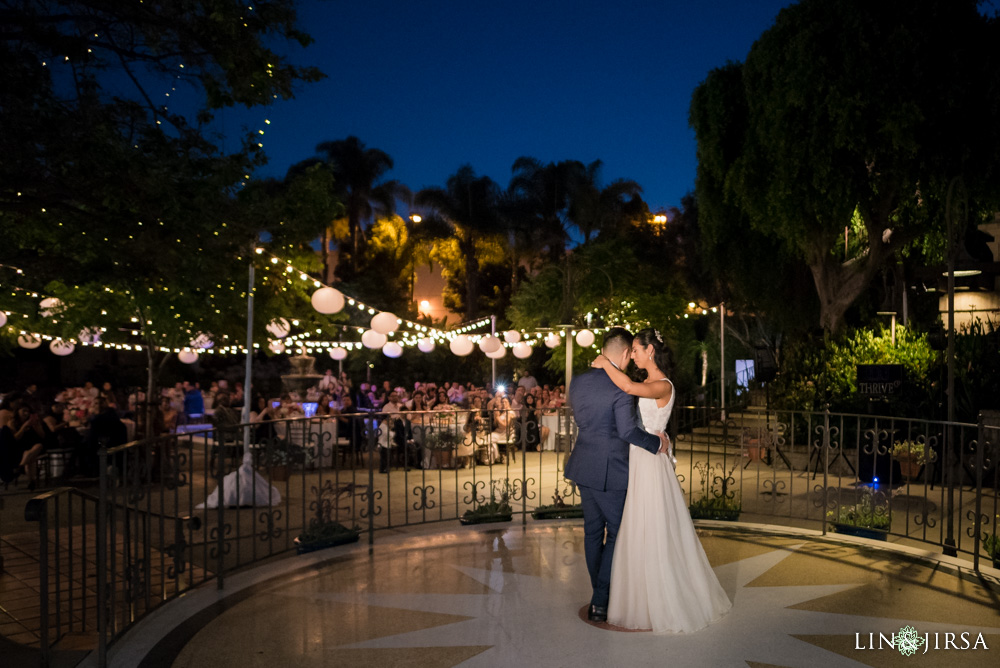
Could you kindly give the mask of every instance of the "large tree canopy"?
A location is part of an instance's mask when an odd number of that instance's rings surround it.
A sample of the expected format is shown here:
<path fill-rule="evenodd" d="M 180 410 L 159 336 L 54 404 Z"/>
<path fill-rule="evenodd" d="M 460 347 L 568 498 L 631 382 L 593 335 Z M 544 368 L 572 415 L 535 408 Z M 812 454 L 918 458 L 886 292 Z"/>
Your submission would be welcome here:
<path fill-rule="evenodd" d="M 225 326 L 223 296 L 243 292 L 231 282 L 245 271 L 247 253 L 261 226 L 242 213 L 234 196 L 252 168 L 263 159 L 257 134 L 245 137 L 239 151 L 226 155 L 206 127 L 214 111 L 232 105 L 256 106 L 291 96 L 294 82 L 318 79 L 318 70 L 293 66 L 271 48 L 284 39 L 306 46 L 311 38 L 296 29 L 293 0 L 266 0 L 249 5 L 223 0 L 0 0 L 0 230 L 0 264 L 22 269 L 20 276 L 0 275 L 6 284 L 20 288 L 4 293 L 5 307 L 20 316 L 34 314 L 23 297 L 50 293 L 68 304 L 61 327 L 71 330 L 82 325 L 107 325 L 113 333 L 126 313 L 150 342 L 184 341 L 191 331 L 218 331 Z M 106 302 L 116 294 L 122 303 L 116 309 Z M 87 321 L 68 322 L 75 312 Z"/>
<path fill-rule="evenodd" d="M 809 265 L 820 301 L 820 323 L 829 331 L 838 329 L 848 308 L 901 247 L 943 226 L 948 185 L 958 176 L 967 184 L 972 208 L 992 206 L 997 184 L 997 22 L 978 14 L 976 0 L 886 0 L 805 0 L 780 12 L 775 24 L 754 44 L 744 64 L 730 64 L 711 72 L 693 95 L 690 119 L 698 140 L 697 194 L 707 240 L 745 236 L 747 228 L 782 244 Z M 853 219 L 861 220 L 865 244 L 846 260 L 834 249 Z"/>

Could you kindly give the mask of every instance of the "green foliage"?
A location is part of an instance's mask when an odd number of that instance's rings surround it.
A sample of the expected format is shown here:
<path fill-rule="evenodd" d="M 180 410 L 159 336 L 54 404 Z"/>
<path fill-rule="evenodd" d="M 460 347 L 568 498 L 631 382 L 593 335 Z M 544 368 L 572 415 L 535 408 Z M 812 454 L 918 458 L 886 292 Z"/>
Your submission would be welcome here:
<path fill-rule="evenodd" d="M 933 461 L 935 457 L 933 450 L 926 448 L 924 442 L 909 440 L 895 441 L 890 451 L 891 456 L 897 459 L 908 459 L 912 458 L 918 465 L 924 465 L 929 461 Z"/>
<path fill-rule="evenodd" d="M 858 504 L 841 506 L 837 511 L 831 510 L 827 512 L 827 520 L 833 523 L 842 524 L 862 528 L 888 531 L 891 527 L 891 516 L 888 507 L 875 503 L 872 493 L 866 490 Z"/>
<path fill-rule="evenodd" d="M 463 514 L 463 518 L 470 520 L 480 519 L 498 516 L 509 516 L 513 511 L 510 501 L 513 489 L 508 479 L 490 480 L 490 500 L 482 503 L 477 502 L 475 508 L 468 510 Z"/>
<path fill-rule="evenodd" d="M 898 415 L 924 415 L 932 401 L 932 369 L 936 356 L 924 334 L 900 325 L 896 331 L 896 346 L 892 345 L 891 334 L 886 328 L 858 330 L 825 340 L 821 345 L 805 340 L 789 344 L 784 349 L 778 376 L 771 387 L 773 406 L 793 410 L 821 410 L 827 403 L 833 411 L 855 412 L 867 409 L 867 399 L 857 394 L 857 364 L 901 364 L 904 368 L 905 377 L 902 391 L 891 399 L 887 409 Z"/>

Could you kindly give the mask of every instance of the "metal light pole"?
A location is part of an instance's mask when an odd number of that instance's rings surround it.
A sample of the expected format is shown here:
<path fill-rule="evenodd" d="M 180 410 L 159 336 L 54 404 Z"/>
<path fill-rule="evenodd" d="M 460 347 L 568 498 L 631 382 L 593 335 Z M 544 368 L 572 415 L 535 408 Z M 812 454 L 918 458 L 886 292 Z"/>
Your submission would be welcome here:
<path fill-rule="evenodd" d="M 492 376 L 492 381 L 491 386 L 495 391 L 496 385 L 496 359 L 491 358 Z M 491 332 L 494 337 L 496 336 L 496 316 L 491 314 Z"/>
<path fill-rule="evenodd" d="M 573 346 L 573 338 L 571 335 L 571 325 L 565 325 L 566 351 L 565 376 L 566 396 L 568 397 L 569 390 L 572 377 L 572 368 L 574 351 Z"/>
<path fill-rule="evenodd" d="M 952 423 L 954 422 L 955 330 L 954 314 L 955 302 L 955 260 L 959 230 L 964 230 L 965 217 L 967 216 L 967 199 L 964 182 L 960 176 L 956 176 L 949 185 L 946 201 L 948 313 L 947 335 L 947 428 L 944 475 L 948 476 L 947 493 L 947 534 L 944 541 L 944 553 L 949 556 L 957 556 L 956 542 L 954 535 L 954 493 L 953 478 L 956 465 Z"/>

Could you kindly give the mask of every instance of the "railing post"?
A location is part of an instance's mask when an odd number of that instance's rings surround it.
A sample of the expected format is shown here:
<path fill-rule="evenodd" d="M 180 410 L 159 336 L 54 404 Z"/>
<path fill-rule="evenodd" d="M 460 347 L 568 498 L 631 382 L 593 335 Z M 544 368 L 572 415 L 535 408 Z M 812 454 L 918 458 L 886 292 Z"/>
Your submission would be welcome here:
<path fill-rule="evenodd" d="M 372 428 L 368 429 L 368 458 L 368 530 L 369 536 L 368 540 L 370 548 L 374 542 L 374 522 L 375 500 L 374 496 L 375 492 L 374 483 L 374 463 L 377 447 L 377 438 L 378 434 L 375 425 L 376 421 L 375 418 L 371 418 L 371 422 Z"/>
<path fill-rule="evenodd" d="M 48 504 L 46 499 L 41 505 L 41 512 L 39 516 L 39 569 L 40 581 L 39 585 L 40 595 L 39 607 L 40 619 L 40 636 L 41 666 L 48 667 L 51 663 L 51 650 L 49 642 L 49 599 L 48 566 Z"/>
<path fill-rule="evenodd" d="M 97 508 L 97 516 L 95 520 L 97 539 L 97 593 L 96 597 L 98 628 L 98 668 L 105 668 L 107 664 L 108 593 L 107 588 L 107 535 L 108 505 L 107 501 L 108 491 L 108 461 L 106 448 L 100 446 L 98 454 L 99 492 Z"/>
<path fill-rule="evenodd" d="M 225 540 L 225 506 L 226 500 L 224 488 L 226 457 L 223 442 L 218 439 L 218 430 L 212 430 L 210 438 L 215 441 L 215 446 L 218 453 L 216 459 L 218 463 L 217 474 L 218 497 L 217 510 L 217 590 L 224 590 L 225 556 L 224 552 Z M 209 450 L 212 447 L 210 443 Z"/>
<path fill-rule="evenodd" d="M 823 478 L 824 495 L 822 517 L 822 533 L 826 536 L 827 530 L 827 511 L 829 507 L 829 463 L 830 441 L 830 406 L 826 403 L 824 413 L 824 430 L 823 439 L 824 461 L 824 480 Z"/>
<path fill-rule="evenodd" d="M 980 550 L 982 532 L 978 529 L 982 515 L 983 482 L 982 478 L 983 470 L 983 450 L 987 445 L 986 432 L 984 426 L 984 417 L 981 411 L 977 417 L 978 429 L 976 455 L 976 497 L 975 506 L 976 528 L 973 539 L 973 565 L 975 571 L 979 572 Z"/>

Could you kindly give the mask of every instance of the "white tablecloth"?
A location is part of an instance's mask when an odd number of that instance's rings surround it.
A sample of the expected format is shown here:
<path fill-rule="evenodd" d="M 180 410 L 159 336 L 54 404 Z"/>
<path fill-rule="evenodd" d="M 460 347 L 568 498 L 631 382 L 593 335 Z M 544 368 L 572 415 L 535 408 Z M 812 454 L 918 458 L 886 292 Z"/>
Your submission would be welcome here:
<path fill-rule="evenodd" d="M 544 414 L 541 416 L 540 425 L 548 428 L 548 433 L 543 443 L 543 450 L 551 451 L 555 450 L 557 433 L 559 426 L 559 420 L 560 416 L 557 414 Z"/>

